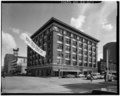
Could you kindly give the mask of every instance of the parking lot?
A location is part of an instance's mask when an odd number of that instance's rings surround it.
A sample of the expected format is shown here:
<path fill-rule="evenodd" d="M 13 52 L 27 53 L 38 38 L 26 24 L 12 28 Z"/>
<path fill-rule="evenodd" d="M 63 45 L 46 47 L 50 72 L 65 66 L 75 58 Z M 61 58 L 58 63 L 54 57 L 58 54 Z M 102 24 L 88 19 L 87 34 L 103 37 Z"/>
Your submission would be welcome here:
<path fill-rule="evenodd" d="M 112 91 L 116 92 L 117 90 L 117 85 L 116 81 L 110 82 L 111 83 L 106 83 L 105 84 L 104 79 L 94 80 L 91 82 L 91 81 L 84 78 L 66 78 L 50 77 L 43 78 L 41 77 L 35 77 L 19 76 L 15 76 L 13 77 L 8 77 L 2 78 L 2 92 L 5 93 L 83 93 L 92 91 L 94 89 L 102 89 L 109 88 L 110 91 Z"/>

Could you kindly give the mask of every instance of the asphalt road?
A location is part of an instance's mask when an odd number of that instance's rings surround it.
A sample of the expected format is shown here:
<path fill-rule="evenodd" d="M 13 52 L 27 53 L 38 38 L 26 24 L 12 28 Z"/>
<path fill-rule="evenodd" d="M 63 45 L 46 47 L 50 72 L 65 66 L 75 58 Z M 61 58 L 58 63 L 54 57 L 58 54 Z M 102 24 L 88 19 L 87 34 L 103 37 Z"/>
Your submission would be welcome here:
<path fill-rule="evenodd" d="M 21 77 L 16 76 L 14 77 L 8 77 L 2 78 L 2 92 L 5 93 L 83 93 L 92 91 L 94 89 L 98 89 L 107 90 L 105 89 L 106 87 L 109 91 L 113 91 L 116 92 L 117 90 L 117 83 L 114 81 L 115 82 L 105 83 L 103 79 L 99 80 L 93 80 L 93 82 L 92 82 L 89 80 L 78 78 L 65 78 L 51 77 L 47 78 L 35 77 L 31 77 L 19 76 Z"/>

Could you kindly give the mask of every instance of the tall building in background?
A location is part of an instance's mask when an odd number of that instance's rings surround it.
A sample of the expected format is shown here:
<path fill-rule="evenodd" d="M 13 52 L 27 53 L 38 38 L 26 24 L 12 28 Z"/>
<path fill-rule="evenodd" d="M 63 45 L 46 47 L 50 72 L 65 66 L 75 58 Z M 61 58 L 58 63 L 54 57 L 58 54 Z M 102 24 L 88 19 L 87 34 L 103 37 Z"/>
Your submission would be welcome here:
<path fill-rule="evenodd" d="M 106 53 L 108 49 L 108 55 L 109 61 L 110 61 L 116 64 L 116 58 L 117 60 L 116 51 L 116 42 L 112 42 L 105 44 L 103 47 L 103 58 L 106 62 Z"/>
<path fill-rule="evenodd" d="M 13 54 L 6 54 L 4 60 L 4 69 L 3 70 L 6 74 L 7 75 L 13 75 L 22 74 L 26 74 L 26 70 L 25 72 L 27 64 L 27 57 L 22 56 L 18 56 L 18 54 L 19 48 L 15 49 L 13 49 Z"/>
<path fill-rule="evenodd" d="M 32 39 L 39 47 L 45 51 L 46 51 L 46 56 L 45 58 L 41 56 L 35 52 L 29 47 L 28 46 L 27 53 L 28 60 L 27 67 L 27 73 L 32 75 L 41 76 L 58 76 L 60 70 L 64 74 L 76 74 L 81 72 L 85 74 L 92 71 L 95 72 L 97 72 L 97 43 L 100 41 L 74 28 L 55 18 L 51 18 L 48 22 L 43 25 L 40 29 L 31 36 Z"/>
<path fill-rule="evenodd" d="M 108 64 L 110 73 L 116 73 L 117 69 L 116 71 L 117 60 L 116 49 L 116 42 L 112 42 L 105 44 L 103 47 L 103 60 L 105 63 L 104 67 L 105 66 L 106 68 L 106 64 L 107 52 L 108 50 Z"/>

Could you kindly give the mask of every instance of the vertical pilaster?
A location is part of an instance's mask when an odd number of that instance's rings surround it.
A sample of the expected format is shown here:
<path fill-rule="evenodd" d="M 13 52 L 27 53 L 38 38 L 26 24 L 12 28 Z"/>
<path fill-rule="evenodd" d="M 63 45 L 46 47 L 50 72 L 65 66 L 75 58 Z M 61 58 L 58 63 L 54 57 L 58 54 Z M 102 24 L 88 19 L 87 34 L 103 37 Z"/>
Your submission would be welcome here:
<path fill-rule="evenodd" d="M 52 47 L 53 51 L 52 49 L 53 58 L 52 63 L 54 63 L 52 64 L 57 63 L 57 32 L 53 31 L 52 35 L 53 33 L 52 37 L 53 35 L 52 39 L 53 37 L 53 49 Z"/>
<path fill-rule="evenodd" d="M 87 43 L 87 50 L 88 54 L 87 55 L 87 60 L 88 66 L 89 68 L 89 40 Z"/>
<path fill-rule="evenodd" d="M 79 37 L 77 37 L 77 66 L 79 66 Z"/>
<path fill-rule="evenodd" d="M 82 63 L 84 68 L 84 40 L 83 38 L 83 42 L 82 45 L 83 43 L 82 49 L 83 50 L 82 53 L 83 51 L 82 55 L 83 53 L 82 58 Z"/>
<path fill-rule="evenodd" d="M 72 52 L 73 54 L 72 46 L 72 42 L 73 34 L 71 34 L 71 62 L 70 60 L 71 63 L 71 67 L 73 65 L 72 58 Z"/>
<path fill-rule="evenodd" d="M 98 48 L 96 44 L 96 53 L 95 51 L 96 57 L 96 68 L 98 68 L 97 60 L 98 56 L 97 58 L 98 54 Z"/>
<path fill-rule="evenodd" d="M 62 53 L 63 55 L 63 59 L 62 60 L 64 61 L 62 62 L 64 66 L 65 62 L 65 37 L 66 31 L 63 31 L 63 53 Z"/>
<path fill-rule="evenodd" d="M 92 69 L 93 67 L 93 42 L 92 44 L 92 48 L 91 52 L 92 54 L 91 53 L 92 57 Z"/>

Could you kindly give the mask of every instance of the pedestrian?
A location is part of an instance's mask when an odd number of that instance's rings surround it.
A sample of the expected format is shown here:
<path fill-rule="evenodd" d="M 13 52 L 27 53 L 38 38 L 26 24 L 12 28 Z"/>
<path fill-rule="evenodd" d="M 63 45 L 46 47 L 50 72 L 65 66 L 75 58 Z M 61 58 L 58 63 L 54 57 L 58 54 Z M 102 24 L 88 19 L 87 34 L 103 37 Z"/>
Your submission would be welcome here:
<path fill-rule="evenodd" d="M 3 78 L 5 78 L 5 72 L 3 72 L 2 75 Z"/>
<path fill-rule="evenodd" d="M 105 71 L 104 77 L 105 83 L 107 80 L 106 81 L 107 77 L 106 79 L 106 73 Z"/>
<path fill-rule="evenodd" d="M 91 83 L 93 81 L 93 77 L 92 73 L 90 73 L 90 77 Z"/>

